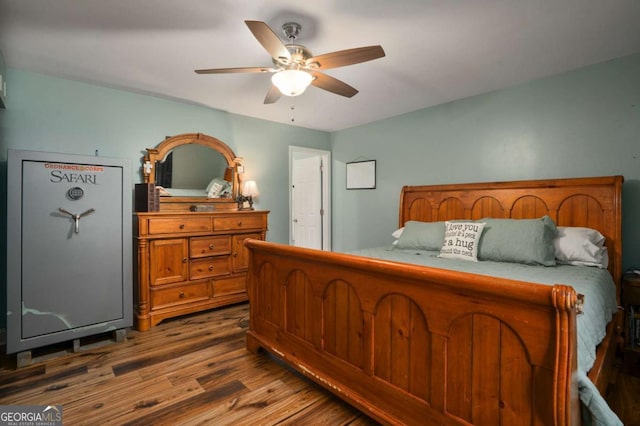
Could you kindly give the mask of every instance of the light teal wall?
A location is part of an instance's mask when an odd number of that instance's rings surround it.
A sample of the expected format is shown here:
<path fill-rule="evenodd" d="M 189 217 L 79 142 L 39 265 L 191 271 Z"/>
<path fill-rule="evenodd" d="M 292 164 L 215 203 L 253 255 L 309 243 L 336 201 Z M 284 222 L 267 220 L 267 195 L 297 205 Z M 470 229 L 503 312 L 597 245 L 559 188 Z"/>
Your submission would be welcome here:
<path fill-rule="evenodd" d="M 146 148 L 155 146 L 167 136 L 184 133 L 201 132 L 219 138 L 233 149 L 236 155 L 245 159 L 246 179 L 256 179 L 261 193 L 253 207 L 270 210 L 268 240 L 278 242 L 288 243 L 288 145 L 294 145 L 327 150 L 330 144 L 330 134 L 317 131 L 260 120 L 199 106 L 10 69 L 8 79 L 10 86 L 8 108 L 0 111 L 0 161 L 6 161 L 7 148 L 47 151 L 93 155 L 97 149 L 100 156 L 130 158 L 135 170 L 134 182 L 140 182 L 139 165 Z"/>
<path fill-rule="evenodd" d="M 194 105 L 15 70 L 8 69 L 7 110 L 0 109 L 0 204 L 6 202 L 6 161 L 8 148 L 93 155 L 97 149 L 101 156 L 125 158 L 131 159 L 135 172 L 131 186 L 142 179 L 138 171 L 145 148 L 155 146 L 167 136 L 184 133 L 201 132 L 219 138 L 232 148 L 237 155 L 245 159 L 246 179 L 256 179 L 261 193 L 253 207 L 270 211 L 267 241 L 288 243 L 288 146 L 293 145 L 326 150 L 330 148 L 330 134 L 251 118 Z M 5 311 L 6 275 L 2 274 L 0 289 L 0 313 Z M 0 251 L 0 266 L 5 260 L 6 245 L 2 244 Z M 5 326 L 5 316 L 0 314 L 0 329 Z M 2 230 L 6 221 L 6 214 L 0 217 Z M 0 241 L 6 241 L 6 233 L 0 236 Z"/>
<path fill-rule="evenodd" d="M 397 228 L 399 195 L 402 185 L 613 175 L 620 174 L 626 178 L 623 187 L 623 251 L 625 267 L 640 265 L 640 54 L 626 57 L 515 87 L 469 98 L 334 133 L 332 137 L 332 152 L 334 164 L 333 205 L 333 241 L 335 251 L 345 251 L 390 243 L 390 232 Z M 373 190 L 345 190 L 345 163 L 358 159 L 377 159 L 377 188 Z"/>
<path fill-rule="evenodd" d="M 402 185 L 606 175 L 621 174 L 625 176 L 623 195 L 624 266 L 640 265 L 640 112 L 640 54 L 522 85 L 430 108 L 331 134 L 249 118 L 199 106 L 8 69 L 8 109 L 0 111 L 0 165 L 5 166 L 7 148 L 13 148 L 94 155 L 96 148 L 102 156 L 130 158 L 136 168 L 145 148 L 156 145 L 168 135 L 190 132 L 203 132 L 219 138 L 245 159 L 247 178 L 257 180 L 261 194 L 256 203 L 257 208 L 270 210 L 268 241 L 288 242 L 288 145 L 333 150 L 333 249 L 341 251 L 386 244 L 397 224 L 399 195 Z M 362 159 L 377 159 L 377 189 L 345 191 L 345 162 Z M 6 170 L 2 167 L 0 200 L 5 201 Z M 0 291 L 0 304 L 4 306 L 4 291 Z M 0 328 L 4 326 L 4 317 L 0 317 Z M 137 173 L 133 181 L 141 181 Z M 0 253 L 0 263 L 6 257 Z"/>

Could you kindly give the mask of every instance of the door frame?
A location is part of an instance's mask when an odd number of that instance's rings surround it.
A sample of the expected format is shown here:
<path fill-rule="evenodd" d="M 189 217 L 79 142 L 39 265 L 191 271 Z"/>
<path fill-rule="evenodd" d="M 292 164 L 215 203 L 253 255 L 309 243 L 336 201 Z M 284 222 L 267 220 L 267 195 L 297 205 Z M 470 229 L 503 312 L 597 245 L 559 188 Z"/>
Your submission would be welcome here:
<path fill-rule="evenodd" d="M 322 164 L 322 206 L 324 213 L 322 216 L 322 250 L 331 251 L 331 156 L 331 151 L 289 145 L 289 180 L 288 184 L 289 194 L 289 244 L 293 245 L 293 191 L 293 161 L 296 156 L 317 156 L 321 158 Z"/>

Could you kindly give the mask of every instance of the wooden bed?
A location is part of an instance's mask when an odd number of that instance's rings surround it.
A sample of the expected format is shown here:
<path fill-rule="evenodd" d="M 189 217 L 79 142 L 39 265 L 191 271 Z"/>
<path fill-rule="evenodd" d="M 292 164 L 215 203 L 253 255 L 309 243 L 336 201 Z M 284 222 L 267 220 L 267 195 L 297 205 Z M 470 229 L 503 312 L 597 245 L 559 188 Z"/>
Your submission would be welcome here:
<path fill-rule="evenodd" d="M 522 424 L 567 425 L 580 423 L 580 407 L 574 375 L 577 364 L 576 321 L 577 294 L 570 285 L 549 286 L 335 253 L 317 251 L 254 240 L 245 241 L 251 255 L 248 282 L 250 305 L 250 329 L 247 335 L 247 348 L 254 352 L 265 349 L 380 422 L 388 424 Z M 560 226 L 580 226 L 598 229 L 606 238 L 611 270 L 619 294 L 622 273 L 621 240 L 621 176 L 607 177 L 403 187 L 400 201 L 399 226 L 410 220 L 430 222 L 453 219 L 506 218 L 538 218 L 547 214 Z M 608 327 L 608 334 L 598 348 L 597 359 L 588 376 L 603 394 L 611 374 L 622 315 L 617 315 Z"/>

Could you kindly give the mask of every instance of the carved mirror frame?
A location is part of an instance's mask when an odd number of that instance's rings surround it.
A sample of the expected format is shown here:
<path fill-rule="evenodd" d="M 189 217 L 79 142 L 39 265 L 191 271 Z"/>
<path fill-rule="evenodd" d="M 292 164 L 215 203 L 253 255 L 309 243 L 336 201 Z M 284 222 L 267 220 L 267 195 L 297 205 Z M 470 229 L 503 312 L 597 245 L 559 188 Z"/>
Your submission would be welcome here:
<path fill-rule="evenodd" d="M 147 154 L 143 159 L 143 178 L 145 183 L 155 183 L 155 170 L 157 162 L 164 160 L 169 153 L 177 147 L 193 144 L 199 144 L 210 148 L 218 152 L 226 159 L 228 166 L 227 170 L 230 169 L 233 175 L 232 188 L 231 198 L 180 197 L 161 197 L 160 202 L 162 207 L 163 203 L 175 205 L 171 209 L 179 209 L 179 204 L 188 204 L 233 203 L 234 206 L 240 189 L 241 180 L 239 175 L 242 171 L 242 158 L 236 156 L 232 149 L 222 141 L 214 137 L 200 133 L 189 133 L 174 136 L 166 139 L 154 148 L 147 148 Z"/>

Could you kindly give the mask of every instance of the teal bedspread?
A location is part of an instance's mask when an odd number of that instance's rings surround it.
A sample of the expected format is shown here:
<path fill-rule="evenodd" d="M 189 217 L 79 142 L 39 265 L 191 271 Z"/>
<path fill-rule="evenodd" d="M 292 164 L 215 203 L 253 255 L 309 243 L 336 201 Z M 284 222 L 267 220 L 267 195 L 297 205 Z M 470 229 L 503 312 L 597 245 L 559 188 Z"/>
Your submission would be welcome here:
<path fill-rule="evenodd" d="M 617 416 L 612 412 L 595 386 L 587 376 L 596 359 L 596 347 L 605 336 L 607 324 L 612 318 L 617 308 L 615 285 L 608 271 L 593 267 L 562 265 L 551 267 L 488 261 L 473 262 L 461 260 L 437 258 L 439 251 L 399 250 L 391 246 L 359 250 L 351 253 L 362 256 L 439 268 L 551 285 L 558 283 L 570 285 L 578 292 L 585 296 L 583 314 L 577 315 L 578 366 L 577 379 L 580 398 L 589 415 L 582 417 L 586 424 L 601 425 L 623 425 Z"/>

